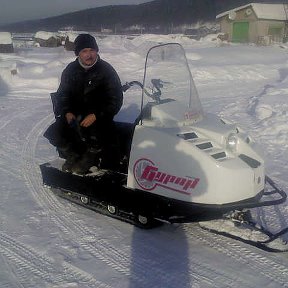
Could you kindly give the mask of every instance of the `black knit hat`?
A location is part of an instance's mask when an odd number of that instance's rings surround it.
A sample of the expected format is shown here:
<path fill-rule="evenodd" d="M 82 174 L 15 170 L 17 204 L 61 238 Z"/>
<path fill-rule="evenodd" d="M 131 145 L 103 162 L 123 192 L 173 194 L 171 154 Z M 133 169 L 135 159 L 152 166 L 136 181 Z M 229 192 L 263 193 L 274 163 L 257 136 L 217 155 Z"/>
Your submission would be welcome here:
<path fill-rule="evenodd" d="M 87 48 L 91 48 L 96 50 L 98 53 L 99 49 L 98 46 L 94 37 L 89 34 L 79 34 L 76 38 L 74 42 L 75 46 L 75 55 L 78 56 L 80 51 L 83 49 Z"/>

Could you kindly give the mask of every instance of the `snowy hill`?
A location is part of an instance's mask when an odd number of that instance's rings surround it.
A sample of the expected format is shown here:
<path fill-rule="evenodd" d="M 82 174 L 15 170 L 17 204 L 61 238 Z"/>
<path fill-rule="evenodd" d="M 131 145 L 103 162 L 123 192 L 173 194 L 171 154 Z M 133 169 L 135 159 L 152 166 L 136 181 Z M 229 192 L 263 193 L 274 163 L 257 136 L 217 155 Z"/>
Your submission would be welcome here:
<path fill-rule="evenodd" d="M 104 28 L 112 31 L 118 33 L 124 29 L 130 27 L 140 27 L 145 28 L 145 33 L 170 33 L 172 28 L 181 25 L 188 25 L 206 22 L 215 22 L 216 15 L 224 11 L 252 2 L 248 0 L 228 0 L 224 1 L 210 0 L 183 0 L 179 1 L 173 0 L 157 0 L 137 5 L 120 5 L 99 7 L 66 14 L 60 16 L 12 24 L 0 27 L 3 31 L 18 32 L 36 32 L 40 30 L 49 31 L 56 31 L 69 27 L 79 31 L 83 30 L 94 31 L 99 31 Z M 259 0 L 258 3 L 286 3 L 288 0 Z"/>

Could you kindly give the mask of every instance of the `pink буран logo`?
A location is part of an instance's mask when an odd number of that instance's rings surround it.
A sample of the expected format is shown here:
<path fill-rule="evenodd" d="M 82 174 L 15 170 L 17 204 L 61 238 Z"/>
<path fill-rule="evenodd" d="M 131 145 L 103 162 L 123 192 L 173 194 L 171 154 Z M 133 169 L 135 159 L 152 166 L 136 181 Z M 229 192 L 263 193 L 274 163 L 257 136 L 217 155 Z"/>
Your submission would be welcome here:
<path fill-rule="evenodd" d="M 134 176 L 138 184 L 142 189 L 146 190 L 151 191 L 157 187 L 155 186 L 160 186 L 177 192 L 190 195 L 192 191 L 197 185 L 200 179 L 191 177 L 181 177 L 163 172 L 158 170 L 160 169 L 150 160 L 142 158 L 142 159 L 137 160 L 134 166 L 133 170 Z"/>

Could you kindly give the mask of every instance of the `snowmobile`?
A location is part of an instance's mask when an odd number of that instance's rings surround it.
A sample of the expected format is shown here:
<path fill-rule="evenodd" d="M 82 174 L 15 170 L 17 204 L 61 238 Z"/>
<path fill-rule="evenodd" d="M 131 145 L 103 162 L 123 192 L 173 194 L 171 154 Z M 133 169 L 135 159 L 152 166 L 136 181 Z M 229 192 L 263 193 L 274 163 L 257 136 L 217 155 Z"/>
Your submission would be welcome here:
<path fill-rule="evenodd" d="M 143 82 L 133 81 L 123 85 L 124 92 L 134 86 L 139 86 L 142 92 L 140 103 L 140 114 L 133 123 L 115 122 L 120 141 L 121 157 L 121 164 L 117 170 L 101 169 L 101 160 L 85 175 L 79 175 L 60 170 L 65 159 L 58 158 L 50 162 L 40 165 L 44 184 L 50 187 L 57 195 L 106 215 L 128 222 L 143 228 L 154 227 L 163 223 L 180 223 L 206 221 L 225 218 L 229 214 L 237 215 L 237 222 L 250 222 L 245 218 L 250 208 L 275 205 L 285 202 L 287 197 L 286 193 L 277 187 L 269 177 L 265 176 L 264 161 L 254 140 L 237 126 L 215 115 L 204 113 L 193 79 L 183 47 L 177 43 L 159 44 L 149 49 L 146 57 Z M 288 232 L 285 228 L 276 235 L 269 234 L 269 242 Z"/>

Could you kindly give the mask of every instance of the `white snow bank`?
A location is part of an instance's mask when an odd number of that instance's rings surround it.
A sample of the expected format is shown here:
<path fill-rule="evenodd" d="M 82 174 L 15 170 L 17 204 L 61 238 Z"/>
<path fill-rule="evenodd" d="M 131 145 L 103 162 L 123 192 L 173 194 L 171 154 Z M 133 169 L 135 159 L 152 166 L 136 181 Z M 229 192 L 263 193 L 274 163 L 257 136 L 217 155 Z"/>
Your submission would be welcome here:
<path fill-rule="evenodd" d="M 46 40 L 47 40 L 52 37 L 56 38 L 58 36 L 55 33 L 51 32 L 42 31 L 38 31 L 37 33 L 36 31 L 35 38 Z"/>
<path fill-rule="evenodd" d="M 12 44 L 12 36 L 10 32 L 0 32 L 0 44 Z"/>
<path fill-rule="evenodd" d="M 256 113 L 255 114 L 259 120 L 262 120 L 270 118 L 270 120 L 273 118 L 279 118 L 278 120 L 285 118 L 287 123 L 287 128 L 288 126 L 288 71 L 285 70 L 287 74 L 286 77 L 283 72 L 283 75 L 279 77 L 285 78 L 278 80 L 272 84 L 266 85 L 263 89 L 259 94 L 252 98 L 249 104 L 250 108 L 250 114 Z"/>
<path fill-rule="evenodd" d="M 0 58 L 0 91 L 6 90 L 7 88 L 13 84 L 13 79 L 14 75 L 18 73 L 17 66 L 16 62 L 11 60 L 3 61 L 2 62 Z"/>

